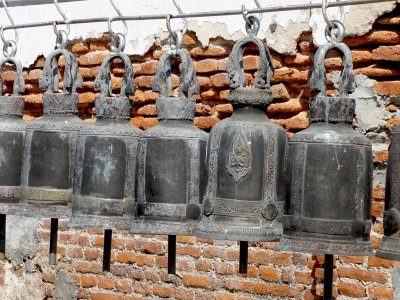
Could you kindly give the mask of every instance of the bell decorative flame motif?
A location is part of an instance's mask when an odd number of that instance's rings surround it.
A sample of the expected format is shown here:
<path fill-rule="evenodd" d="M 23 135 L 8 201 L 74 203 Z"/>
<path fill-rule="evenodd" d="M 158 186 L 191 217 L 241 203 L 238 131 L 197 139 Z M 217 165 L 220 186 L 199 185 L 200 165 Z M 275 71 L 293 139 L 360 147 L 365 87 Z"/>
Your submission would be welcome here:
<path fill-rule="evenodd" d="M 234 110 L 231 117 L 216 124 L 211 131 L 208 144 L 208 171 L 206 191 L 203 208 L 204 213 L 198 228 L 197 235 L 201 237 L 245 241 L 258 241 L 278 241 L 282 232 L 281 218 L 284 200 L 284 179 L 285 157 L 287 145 L 287 138 L 285 129 L 269 120 L 266 114 L 266 108 L 272 101 L 272 92 L 270 86 L 270 81 L 273 75 L 272 59 L 264 42 L 253 34 L 246 37 L 239 40 L 234 46 L 228 62 L 227 71 L 230 78 L 230 95 L 229 100 L 232 104 Z M 250 43 L 257 44 L 259 51 L 259 69 L 254 79 L 254 87 L 248 86 L 244 75 L 243 64 L 243 50 Z"/>
<path fill-rule="evenodd" d="M 124 229 L 130 229 L 134 217 L 136 162 L 138 138 L 141 134 L 141 130 L 131 125 L 129 121 L 131 114 L 131 104 L 128 96 L 135 94 L 135 85 L 133 77 L 133 68 L 128 56 L 122 52 L 118 51 L 107 56 L 103 62 L 95 82 L 95 90 L 101 91 L 95 102 L 97 120 L 95 125 L 82 128 L 78 136 L 73 198 L 73 217 L 68 226 L 84 228 Z M 124 73 L 119 96 L 112 97 L 110 65 L 115 58 L 121 59 L 124 63 Z"/>
<path fill-rule="evenodd" d="M 310 81 L 311 90 L 318 93 L 316 97 L 310 99 L 311 126 L 307 129 L 296 134 L 290 139 L 287 169 L 287 193 L 283 223 L 284 234 L 279 245 L 280 250 L 331 254 L 354 255 L 370 255 L 372 251 L 369 240 L 371 226 L 370 213 L 371 190 L 372 184 L 372 150 L 370 141 L 363 135 L 355 131 L 352 127 L 352 123 L 355 110 L 355 100 L 347 95 L 355 90 L 355 81 L 351 53 L 349 48 L 341 42 L 329 42 L 318 49 L 315 55 L 313 71 Z M 324 65 L 324 60 L 327 52 L 332 49 L 338 50 L 343 53 L 343 68 L 339 83 L 339 96 L 335 97 L 326 96 L 326 71 Z"/>

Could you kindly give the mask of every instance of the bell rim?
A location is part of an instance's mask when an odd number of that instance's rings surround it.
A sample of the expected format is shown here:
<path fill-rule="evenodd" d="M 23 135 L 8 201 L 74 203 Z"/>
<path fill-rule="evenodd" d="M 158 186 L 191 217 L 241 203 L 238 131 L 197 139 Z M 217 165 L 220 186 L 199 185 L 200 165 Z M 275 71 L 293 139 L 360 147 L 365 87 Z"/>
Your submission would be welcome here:
<path fill-rule="evenodd" d="M 172 221 L 162 220 L 164 221 L 156 220 L 152 220 L 148 218 L 150 217 L 145 218 L 141 217 L 138 221 L 138 219 L 131 221 L 131 225 L 129 233 L 134 234 L 157 235 L 172 235 L 193 236 L 197 236 L 196 230 L 196 226 L 198 223 L 198 221 L 193 221 L 185 219 L 182 219 L 182 222 Z"/>
<path fill-rule="evenodd" d="M 291 237 L 287 235 L 283 235 L 278 246 L 278 251 L 298 252 L 305 253 L 320 253 L 334 255 L 359 256 L 373 256 L 374 252 L 372 247 L 369 241 L 357 241 L 353 243 L 343 240 L 339 240 L 333 241 L 331 240 L 306 237 Z M 344 250 L 339 248 L 344 246 L 348 248 Z M 298 245 L 300 240 L 302 242 L 303 246 Z"/>
<path fill-rule="evenodd" d="M 133 216 L 124 215 L 126 216 L 115 215 L 105 216 L 89 214 L 75 214 L 73 213 L 67 225 L 68 228 L 89 229 L 117 230 L 129 230 L 131 227 Z"/>

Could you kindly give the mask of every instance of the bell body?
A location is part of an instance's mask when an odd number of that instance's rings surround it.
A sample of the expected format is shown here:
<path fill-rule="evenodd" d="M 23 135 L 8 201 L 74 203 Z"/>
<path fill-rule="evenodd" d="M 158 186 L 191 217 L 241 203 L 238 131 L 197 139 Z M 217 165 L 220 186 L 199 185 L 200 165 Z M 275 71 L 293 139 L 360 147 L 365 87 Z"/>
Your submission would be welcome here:
<path fill-rule="evenodd" d="M 78 93 L 69 94 L 59 93 L 45 93 L 43 97 L 44 107 L 44 116 L 35 120 L 27 126 L 24 146 L 21 182 L 21 199 L 23 203 L 18 214 L 35 217 L 42 217 L 61 218 L 70 216 L 69 198 L 72 196 L 72 184 L 76 153 L 76 146 L 79 130 L 84 125 L 83 121 L 72 113 L 77 112 Z"/>
<path fill-rule="evenodd" d="M 137 197 L 137 209 L 139 217 L 131 229 L 131 233 L 183 235 L 193 235 L 201 214 L 201 206 L 205 180 L 205 170 L 206 148 L 208 134 L 194 126 L 193 121 L 195 109 L 195 100 L 183 97 L 175 98 L 157 98 L 156 104 L 159 118 L 159 125 L 145 131 L 139 141 L 138 156 Z"/>
<path fill-rule="evenodd" d="M 207 189 L 204 201 L 204 214 L 198 228 L 197 235 L 206 238 L 248 241 L 274 241 L 279 239 L 282 232 L 281 218 L 283 210 L 284 190 L 284 164 L 287 142 L 287 138 L 284 128 L 270 121 L 265 113 L 265 106 L 239 105 L 234 105 L 234 111 L 231 117 L 216 124 L 211 130 L 208 147 L 208 176 Z"/>
<path fill-rule="evenodd" d="M 96 111 L 98 115 L 96 123 L 91 126 L 85 126 L 80 132 L 78 137 L 73 200 L 73 216 L 69 223 L 70 227 L 112 229 L 130 229 L 134 217 L 136 162 L 138 139 L 142 131 L 131 125 L 129 121 L 130 115 L 130 104 L 128 98 L 100 97 L 96 100 Z M 126 106 L 126 116 L 110 118 L 100 116 L 104 113 L 98 102 L 107 102 L 115 107 L 121 107 Z"/>
<path fill-rule="evenodd" d="M 26 123 L 21 118 L 24 106 L 24 99 L 20 96 L 0 96 L 0 213 L 3 214 L 13 213 L 15 210 L 15 205 L 20 202 L 21 167 L 22 163 L 23 143 L 26 125 Z"/>
<path fill-rule="evenodd" d="M 370 255 L 372 251 L 369 240 L 371 226 L 370 213 L 370 208 L 372 181 L 372 150 L 370 141 L 352 128 L 352 122 L 355 106 L 355 100 L 347 97 L 334 97 L 318 96 L 310 101 L 310 107 L 312 123 L 309 128 L 294 135 L 289 143 L 289 152 L 287 168 L 287 192 L 283 225 L 284 234 L 279 245 L 279 250 L 319 253 L 349 255 Z"/>
<path fill-rule="evenodd" d="M 400 143 L 399 145 L 400 137 L 400 126 L 396 126 L 391 133 L 391 143 L 389 149 L 389 153 L 386 176 L 385 202 L 384 223 L 384 236 L 376 255 L 378 257 L 388 259 L 400 260 L 400 181 Z"/>

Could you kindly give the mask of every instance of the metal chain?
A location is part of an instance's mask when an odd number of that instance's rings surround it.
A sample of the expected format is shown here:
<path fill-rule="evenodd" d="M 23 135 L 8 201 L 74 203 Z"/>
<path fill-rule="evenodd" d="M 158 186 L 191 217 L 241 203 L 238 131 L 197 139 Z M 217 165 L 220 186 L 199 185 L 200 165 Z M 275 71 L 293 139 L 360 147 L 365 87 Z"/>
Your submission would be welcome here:
<path fill-rule="evenodd" d="M 14 39 L 6 39 L 4 35 L 4 27 L 0 25 L 0 37 L 4 44 L 3 47 L 3 53 L 4 57 L 13 57 L 16 55 L 18 38 L 19 38 L 18 32 L 15 28 L 14 31 Z M 6 0 L 2 0 L 3 6 L 9 19 L 10 23 L 14 26 L 15 26 L 15 24 L 7 5 Z"/>

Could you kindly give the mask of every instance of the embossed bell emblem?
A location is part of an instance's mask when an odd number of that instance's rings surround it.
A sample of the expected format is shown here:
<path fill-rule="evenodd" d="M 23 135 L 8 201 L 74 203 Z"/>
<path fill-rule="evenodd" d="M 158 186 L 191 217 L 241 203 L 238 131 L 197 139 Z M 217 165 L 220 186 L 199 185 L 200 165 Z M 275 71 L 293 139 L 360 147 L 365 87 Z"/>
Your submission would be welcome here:
<path fill-rule="evenodd" d="M 204 214 L 198 227 L 197 235 L 201 237 L 242 241 L 241 248 L 246 250 L 248 241 L 278 241 L 282 232 L 281 218 L 284 200 L 284 178 L 285 156 L 287 145 L 287 138 L 285 129 L 269 120 L 265 112 L 267 107 L 273 101 L 270 81 L 274 72 L 268 48 L 262 40 L 250 32 L 249 36 L 243 38 L 236 42 L 229 57 L 227 71 L 230 78 L 230 95 L 229 100 L 234 110 L 231 117 L 220 122 L 213 127 L 210 134 L 208 145 L 208 178 L 203 207 Z M 243 68 L 243 50 L 250 43 L 257 45 L 259 50 L 259 69 L 254 80 L 254 87 L 247 86 Z M 246 263 L 240 266 L 240 272 L 246 272 Z M 258 21 L 254 16 L 250 16 L 251 20 Z M 247 251 L 243 254 L 246 261 Z"/>
<path fill-rule="evenodd" d="M 194 126 L 193 121 L 196 101 L 190 97 L 194 93 L 198 93 L 200 87 L 195 72 L 194 63 L 187 52 L 177 47 L 177 50 L 168 52 L 161 57 L 153 82 L 153 90 L 159 92 L 160 96 L 156 101 L 159 123 L 158 125 L 145 131 L 139 141 L 138 156 L 137 194 L 138 218 L 131 229 L 131 233 L 154 234 L 169 234 L 169 273 L 175 273 L 174 258 L 175 235 L 194 235 L 201 213 L 201 206 L 204 184 L 206 149 L 208 134 Z M 171 97 L 172 84 L 171 79 L 171 59 L 178 56 L 182 64 L 178 97 Z M 182 41 L 182 32 L 176 31 L 178 40 Z"/>
<path fill-rule="evenodd" d="M 40 87 L 47 89 L 43 96 L 43 117 L 36 119 L 27 126 L 24 145 L 21 182 L 21 204 L 17 213 L 26 216 L 41 218 L 52 218 L 51 239 L 55 239 L 55 243 L 50 244 L 55 247 L 51 252 L 50 264 L 55 264 L 56 258 L 55 254 L 58 218 L 69 218 L 71 214 L 70 198 L 72 194 L 72 185 L 76 154 L 76 144 L 80 128 L 84 125 L 83 121 L 74 115 L 78 110 L 78 94 L 75 89 L 82 86 L 82 78 L 80 74 L 77 61 L 73 54 L 65 49 L 61 48 L 53 51 L 47 56 L 42 76 L 39 81 Z M 58 59 L 62 56 L 64 57 L 65 63 L 63 92 L 58 92 Z"/>
<path fill-rule="evenodd" d="M 400 140 L 400 126 L 396 126 L 391 133 L 391 143 L 389 149 L 389 155 L 386 174 L 385 205 L 384 220 L 384 236 L 376 255 L 378 257 L 386 259 L 400 260 L 400 248 L 399 250 L 400 242 L 400 186 L 399 184 L 400 180 L 399 176 L 400 158 L 399 142 Z"/>
<path fill-rule="evenodd" d="M 290 141 L 287 168 L 287 193 L 283 223 L 284 234 L 279 245 L 279 250 L 330 254 L 353 255 L 369 255 L 373 253 L 369 241 L 371 225 L 370 210 L 372 175 L 372 150 L 370 141 L 363 135 L 355 131 L 352 127 L 353 118 L 355 111 L 355 100 L 347 95 L 355 90 L 352 59 L 350 49 L 343 43 L 334 41 L 321 46 L 317 51 L 314 58 L 314 65 L 310 82 L 311 91 L 318 92 L 316 97 L 310 99 L 310 111 L 312 124 L 309 128 L 294 135 Z M 326 96 L 326 71 L 324 65 L 324 61 L 327 51 L 334 49 L 343 53 L 343 67 L 339 83 L 339 96 L 334 97 Z M 338 26 L 343 26 L 341 22 L 336 21 Z"/>

